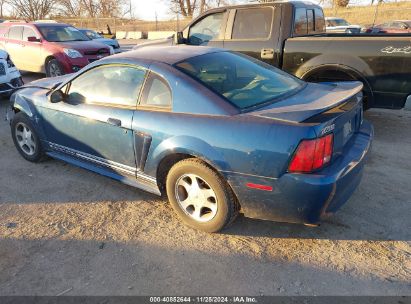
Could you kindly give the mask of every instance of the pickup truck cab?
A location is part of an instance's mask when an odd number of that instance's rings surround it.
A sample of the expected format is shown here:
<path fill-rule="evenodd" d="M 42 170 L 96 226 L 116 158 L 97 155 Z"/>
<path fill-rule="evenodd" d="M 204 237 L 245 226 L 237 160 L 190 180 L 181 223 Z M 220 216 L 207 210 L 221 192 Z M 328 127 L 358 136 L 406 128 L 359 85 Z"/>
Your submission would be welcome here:
<path fill-rule="evenodd" d="M 365 107 L 403 108 L 407 99 L 411 102 L 411 43 L 411 36 L 401 35 L 333 34 L 325 33 L 325 19 L 321 7 L 308 2 L 288 1 L 277 1 L 270 3 L 260 3 L 223 7 L 210 10 L 193 20 L 183 31 L 178 33 L 172 38 L 150 42 L 136 46 L 135 49 L 150 45 L 169 45 L 176 44 L 205 45 L 237 51 L 259 59 L 308 81 L 317 82 L 326 82 L 359 80 L 364 83 Z"/>

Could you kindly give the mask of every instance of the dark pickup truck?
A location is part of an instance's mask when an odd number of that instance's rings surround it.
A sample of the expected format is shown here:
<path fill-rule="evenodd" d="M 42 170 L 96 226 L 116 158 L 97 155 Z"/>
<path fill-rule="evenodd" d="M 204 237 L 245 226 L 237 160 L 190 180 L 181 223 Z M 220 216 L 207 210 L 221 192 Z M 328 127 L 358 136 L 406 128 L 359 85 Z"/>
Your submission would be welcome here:
<path fill-rule="evenodd" d="M 364 83 L 365 107 L 403 108 L 408 100 L 407 107 L 411 105 L 411 35 L 332 34 L 325 33 L 324 15 L 321 7 L 307 2 L 278 1 L 271 3 L 260 3 L 226 7 L 209 10 L 191 22 L 184 30 L 173 37 L 137 45 L 135 49 L 150 45 L 165 45 L 176 44 L 205 45 L 224 48 L 244 53 L 278 67 L 307 81 L 318 82 L 359 80 Z"/>

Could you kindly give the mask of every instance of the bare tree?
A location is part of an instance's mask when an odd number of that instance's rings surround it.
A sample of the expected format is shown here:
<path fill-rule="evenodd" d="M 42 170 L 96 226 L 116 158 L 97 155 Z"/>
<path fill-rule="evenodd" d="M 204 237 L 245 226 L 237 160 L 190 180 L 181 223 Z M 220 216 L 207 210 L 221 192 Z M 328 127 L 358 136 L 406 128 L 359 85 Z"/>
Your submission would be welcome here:
<path fill-rule="evenodd" d="M 3 18 L 4 16 L 4 5 L 8 3 L 8 0 L 0 0 L 0 18 Z"/>
<path fill-rule="evenodd" d="M 349 3 L 349 0 L 336 0 L 336 2 L 335 2 L 338 7 L 347 7 Z"/>
<path fill-rule="evenodd" d="M 16 14 L 16 16 L 27 20 L 32 20 L 43 19 L 52 12 L 56 4 L 56 0 L 9 0 L 8 2 L 14 10 Z"/>
<path fill-rule="evenodd" d="M 164 0 L 170 6 L 170 10 L 174 13 L 180 14 L 184 17 L 192 18 L 195 14 L 200 13 L 200 14 L 210 8 L 222 6 L 230 4 L 234 0 Z"/>
<path fill-rule="evenodd" d="M 79 17 L 82 15 L 82 11 L 81 0 L 60 0 L 58 1 L 59 11 L 65 16 L 75 17 Z"/>

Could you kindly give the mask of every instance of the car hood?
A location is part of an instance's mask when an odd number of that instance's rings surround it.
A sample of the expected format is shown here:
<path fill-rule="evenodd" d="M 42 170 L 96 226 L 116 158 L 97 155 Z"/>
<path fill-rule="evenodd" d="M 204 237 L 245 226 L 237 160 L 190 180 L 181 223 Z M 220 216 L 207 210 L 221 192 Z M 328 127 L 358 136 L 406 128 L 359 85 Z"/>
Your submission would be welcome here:
<path fill-rule="evenodd" d="M 73 74 L 68 74 L 60 76 L 49 78 L 45 78 L 33 81 L 20 88 L 24 89 L 23 88 L 37 87 L 45 89 L 51 89 L 59 84 L 63 83 L 64 82 L 69 79 L 72 75 Z"/>
<path fill-rule="evenodd" d="M 283 120 L 293 122 L 301 122 L 315 115 L 319 114 L 337 106 L 361 91 L 363 87 L 363 83 L 356 81 L 350 82 L 328 83 L 308 83 L 305 88 L 289 98 L 285 98 L 277 102 L 271 104 L 265 107 L 249 113 L 248 114 L 267 118 Z"/>
<path fill-rule="evenodd" d="M 107 45 L 104 44 L 100 42 L 92 40 L 93 41 L 79 41 L 59 42 L 54 42 L 52 43 L 56 45 L 64 48 L 73 49 L 80 51 L 98 50 L 102 48 L 107 48 Z"/>
<path fill-rule="evenodd" d="M 117 45 L 117 41 L 112 39 L 104 38 L 96 38 L 98 39 L 93 39 L 93 41 L 94 41 L 108 45 L 116 46 Z"/>
<path fill-rule="evenodd" d="M 133 50 L 139 49 L 143 47 L 152 46 L 170 46 L 174 45 L 174 38 L 172 37 L 168 37 L 170 38 L 152 40 L 147 42 L 144 42 L 133 47 Z"/>

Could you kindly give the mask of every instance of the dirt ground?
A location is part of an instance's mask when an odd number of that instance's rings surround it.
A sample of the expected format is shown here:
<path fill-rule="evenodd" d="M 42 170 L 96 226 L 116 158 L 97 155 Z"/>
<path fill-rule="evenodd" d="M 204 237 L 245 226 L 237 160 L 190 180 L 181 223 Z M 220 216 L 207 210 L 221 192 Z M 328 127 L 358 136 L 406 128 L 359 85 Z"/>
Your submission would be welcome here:
<path fill-rule="evenodd" d="M 361 184 L 350 200 L 331 220 L 316 228 L 240 218 L 231 226 L 220 234 L 207 234 L 187 228 L 179 222 L 168 203 L 157 197 L 88 171 L 52 159 L 35 165 L 20 157 L 13 145 L 8 125 L 3 119 L 7 101 L 2 100 L 0 109 L 0 295 L 159 295 L 394 295 L 411 295 L 411 135 L 410 131 L 411 111 L 370 110 L 364 117 L 374 123 L 376 135 L 372 152 Z M 38 77 L 32 74 L 25 74 L 26 80 Z"/>

